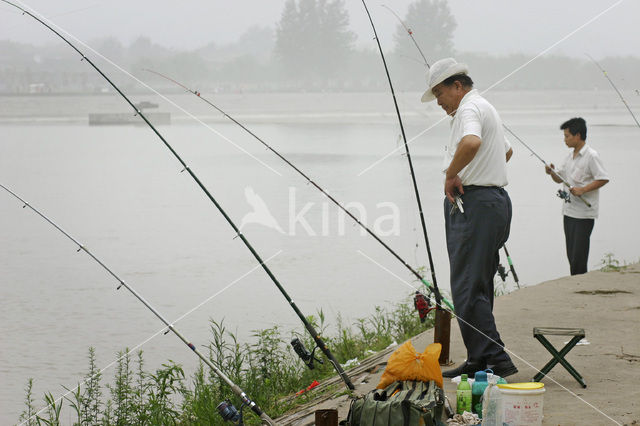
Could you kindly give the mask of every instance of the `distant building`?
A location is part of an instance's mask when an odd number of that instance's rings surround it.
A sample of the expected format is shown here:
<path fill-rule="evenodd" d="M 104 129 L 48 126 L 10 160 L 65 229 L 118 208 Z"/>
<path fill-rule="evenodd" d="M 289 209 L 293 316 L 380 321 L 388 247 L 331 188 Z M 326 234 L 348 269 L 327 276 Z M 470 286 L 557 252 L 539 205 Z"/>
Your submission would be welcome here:
<path fill-rule="evenodd" d="M 51 88 L 47 84 L 43 83 L 30 83 L 28 87 L 28 93 L 32 94 L 45 93 L 49 93 L 51 92 Z"/>

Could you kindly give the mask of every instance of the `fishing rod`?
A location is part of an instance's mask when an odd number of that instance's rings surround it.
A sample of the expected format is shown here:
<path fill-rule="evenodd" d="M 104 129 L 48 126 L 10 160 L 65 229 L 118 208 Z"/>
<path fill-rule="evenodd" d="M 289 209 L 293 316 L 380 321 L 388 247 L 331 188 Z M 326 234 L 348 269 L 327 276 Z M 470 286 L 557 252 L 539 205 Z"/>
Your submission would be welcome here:
<path fill-rule="evenodd" d="M 510 269 L 511 273 L 518 288 L 519 290 L 520 286 L 518 276 L 515 270 L 515 268 L 512 260 L 507 249 L 506 244 L 503 247 Z"/>
<path fill-rule="evenodd" d="M 541 161 L 544 165 L 552 170 L 554 175 L 558 177 L 565 186 L 570 189 L 571 185 L 561 176 L 555 172 L 554 168 L 550 165 L 543 159 L 508 127 L 503 123 L 504 129 L 508 131 L 512 135 L 523 145 L 537 158 Z M 570 202 L 570 196 L 566 191 L 558 190 L 558 197 L 563 198 L 566 202 Z M 576 196 L 589 207 L 592 205 L 581 196 Z"/>
<path fill-rule="evenodd" d="M 601 70 L 603 74 L 617 93 L 620 98 L 631 115 L 638 126 L 640 128 L 640 123 L 632 111 L 622 94 L 613 82 L 606 71 L 592 56 L 587 53 L 584 54 Z"/>
<path fill-rule="evenodd" d="M 83 251 L 119 283 L 115 290 L 119 290 L 123 286 L 147 308 L 163 323 L 167 326 L 168 330 L 172 332 L 196 354 L 216 375 L 222 379 L 241 400 L 243 405 L 249 407 L 265 422 L 270 425 L 275 424 L 271 418 L 254 402 L 247 396 L 243 390 L 230 379 L 205 356 L 199 351 L 193 343 L 185 337 L 157 310 L 139 293 L 122 279 L 110 268 L 83 244 L 71 235 L 55 222 L 20 196 L 4 185 L 0 183 L 0 187 L 24 204 L 23 208 L 28 207 L 39 216 L 55 228 L 78 247 L 77 251 Z"/>
<path fill-rule="evenodd" d="M 518 290 L 520 287 L 519 280 L 514 268 L 513 263 L 509 255 L 506 245 L 502 245 L 505 252 L 510 269 L 510 273 L 511 273 L 516 283 Z M 509 273 L 505 269 L 505 268 L 502 264 L 498 263 L 498 273 L 503 282 L 506 282 L 506 278 Z"/>
<path fill-rule="evenodd" d="M 428 237 L 421 201 L 418 189 L 414 170 L 403 124 L 391 78 L 389 72 L 385 57 L 378 37 L 376 29 L 366 4 L 365 0 L 362 0 L 362 2 L 372 27 L 374 33 L 374 37 L 378 46 L 387 77 L 392 96 L 401 131 L 411 175 L 415 194 L 418 206 L 420 219 L 427 251 L 431 274 L 433 285 L 433 290 L 437 306 L 441 306 L 442 297 L 439 291 Z"/>
<path fill-rule="evenodd" d="M 534 155 L 547 167 L 551 167 L 536 153 L 521 139 L 511 130 L 503 123 L 503 127 L 510 133 L 520 142 Z M 408 31 L 410 36 L 422 56 L 422 51 L 419 46 L 415 40 L 413 36 L 412 31 L 408 30 L 407 28 L 404 24 L 400 19 L 397 14 L 387 7 L 395 16 L 396 15 L 403 25 Z M 565 200 L 565 202 L 569 202 L 570 198 L 569 194 L 565 191 L 559 190 L 557 195 L 561 198 Z M 569 188 L 571 188 L 571 185 L 567 182 L 560 176 L 558 174 L 554 173 L 557 176 L 561 179 L 562 183 L 568 187 Z M 577 196 L 577 199 L 578 198 L 584 202 L 588 207 L 591 207 L 591 204 L 585 200 L 582 196 Z M 607 78 L 611 82 L 612 86 L 613 84 L 604 70 L 602 70 Z M 511 269 L 515 275 L 515 271 L 510 264 Z M 428 64 L 425 58 L 425 64 L 427 64 L 427 67 L 430 68 Z M 625 102 L 625 106 L 626 104 L 628 109 L 629 108 L 625 101 L 623 98 L 623 102 Z M 619 91 L 618 93 L 621 97 L 622 99 L 622 96 Z M 598 65 L 599 67 L 599 65 L 596 61 L 596 65 Z M 382 50 L 380 49 L 380 50 L 382 54 Z M 385 69 L 386 67 L 386 62 L 385 64 Z M 394 96 L 394 101 L 395 99 L 395 94 Z M 383 5 L 383 7 L 386 7 L 386 6 Z M 590 57 L 588 54 L 586 55 Z M 631 112 L 630 108 L 629 111 Z M 617 92 L 617 87 L 616 90 Z M 634 118 L 635 120 L 635 115 Z M 506 247 L 505 250 L 506 252 Z"/>
<path fill-rule="evenodd" d="M 441 344 L 442 349 L 439 358 L 439 363 L 447 366 L 450 362 L 449 356 L 450 340 L 450 329 L 451 313 L 442 307 L 442 297 L 438 288 L 433 259 L 430 247 L 425 220 L 413 165 L 405 132 L 395 93 L 386 60 L 379 40 L 375 26 L 366 4 L 365 0 L 361 0 L 369 19 L 384 67 L 392 96 L 401 132 L 410 171 L 421 223 L 433 284 L 433 291 L 435 296 L 436 308 L 434 331 L 434 342 Z M 412 32 L 402 23 L 417 48 L 424 59 L 426 65 L 429 69 L 429 65 L 413 36 Z M 445 304 L 451 307 L 445 300 Z"/>
<path fill-rule="evenodd" d="M 304 172 L 278 151 L 240 122 L 218 106 L 205 97 L 198 91 L 188 87 L 174 79 L 159 72 L 149 69 L 144 70 L 161 77 L 181 87 L 196 96 L 219 112 L 231 121 L 239 126 L 250 135 L 292 168 L 310 184 L 318 190 L 361 227 L 407 268 L 417 279 L 425 284 L 429 290 L 433 291 L 430 283 L 423 278 L 422 275 L 413 268 L 376 234 L 351 212 L 346 208 L 330 194 L 323 189 L 319 184 L 314 181 Z M 443 302 L 453 311 L 453 305 L 447 298 L 442 297 Z"/>
<path fill-rule="evenodd" d="M 409 29 L 398 15 L 391 9 L 384 5 L 382 6 L 386 8 L 392 12 L 400 22 L 405 29 L 406 29 L 408 34 L 411 38 L 415 46 L 421 54 L 428 69 L 430 69 L 430 66 L 427 61 L 420 47 L 414 38 L 412 30 Z M 511 258 L 505 244 L 503 246 L 507 259 L 511 273 L 519 290 L 520 286 L 518 276 L 516 272 Z M 501 278 L 504 282 L 507 274 L 504 270 L 503 266 L 501 271 L 499 270 Z M 503 265 L 499 265 L 500 267 Z"/>
<path fill-rule="evenodd" d="M 381 6 L 387 9 L 394 15 L 404 28 L 408 34 L 422 57 L 427 68 L 431 68 L 427 60 L 420 47 L 415 39 L 413 35 L 413 31 L 411 30 L 394 10 L 389 7 L 385 5 Z"/>
<path fill-rule="evenodd" d="M 341 366 L 310 322 L 309 322 L 253 247 L 221 206 L 197 176 L 168 142 L 151 123 L 147 118 L 117 86 L 87 57 L 74 45 L 57 31 L 48 24 L 30 12 L 19 6 L 7 0 L 0 0 L 19 9 L 39 22 L 58 36 L 75 51 L 82 56 L 82 59 L 91 65 L 124 99 L 144 121 L 158 137 L 183 167 L 182 171 L 187 171 L 188 173 L 207 197 L 215 206 L 262 267 L 303 323 L 308 332 L 310 333 L 316 344 L 327 357 L 348 388 L 352 390 L 355 388 L 351 381 Z"/>

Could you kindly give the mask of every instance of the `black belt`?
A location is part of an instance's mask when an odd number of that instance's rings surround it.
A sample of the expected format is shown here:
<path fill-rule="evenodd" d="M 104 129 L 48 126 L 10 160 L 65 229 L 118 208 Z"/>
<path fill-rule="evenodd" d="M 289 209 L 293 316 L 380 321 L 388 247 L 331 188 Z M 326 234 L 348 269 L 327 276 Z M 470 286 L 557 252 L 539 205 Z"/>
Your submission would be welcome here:
<path fill-rule="evenodd" d="M 499 189 L 502 187 L 494 186 L 485 186 L 473 185 L 469 185 L 467 186 L 463 186 L 463 189 L 465 193 L 471 191 L 473 191 L 483 189 Z"/>

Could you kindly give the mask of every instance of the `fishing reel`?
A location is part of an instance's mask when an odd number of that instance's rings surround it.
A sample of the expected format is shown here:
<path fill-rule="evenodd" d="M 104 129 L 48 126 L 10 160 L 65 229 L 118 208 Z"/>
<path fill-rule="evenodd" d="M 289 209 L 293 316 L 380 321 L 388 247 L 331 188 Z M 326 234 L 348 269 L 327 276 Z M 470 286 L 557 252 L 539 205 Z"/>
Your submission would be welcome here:
<path fill-rule="evenodd" d="M 562 199 L 563 199 L 565 203 L 569 203 L 571 202 L 570 193 L 562 189 L 559 189 L 557 193 L 557 196 Z"/>
<path fill-rule="evenodd" d="M 228 421 L 236 423 L 238 425 L 244 425 L 243 420 L 243 415 L 242 411 L 245 405 L 244 403 L 240 406 L 240 411 L 237 410 L 230 400 L 225 400 L 220 403 L 217 407 L 219 414 L 224 421 Z"/>
<path fill-rule="evenodd" d="M 435 308 L 430 305 L 430 299 L 423 294 L 416 290 L 414 298 L 414 307 L 418 312 L 420 319 L 421 323 L 425 322 L 428 313 Z"/>
<path fill-rule="evenodd" d="M 303 343 L 299 338 L 295 337 L 290 342 L 293 348 L 296 353 L 309 369 L 313 370 L 315 368 L 314 361 L 316 361 L 323 365 L 324 361 L 320 359 L 315 357 L 315 352 L 318 348 L 317 344 L 310 353 Z"/>
<path fill-rule="evenodd" d="M 505 282 L 508 274 L 508 270 L 507 272 L 506 269 L 503 265 L 499 263 L 497 267 L 497 271 L 502 281 Z"/>

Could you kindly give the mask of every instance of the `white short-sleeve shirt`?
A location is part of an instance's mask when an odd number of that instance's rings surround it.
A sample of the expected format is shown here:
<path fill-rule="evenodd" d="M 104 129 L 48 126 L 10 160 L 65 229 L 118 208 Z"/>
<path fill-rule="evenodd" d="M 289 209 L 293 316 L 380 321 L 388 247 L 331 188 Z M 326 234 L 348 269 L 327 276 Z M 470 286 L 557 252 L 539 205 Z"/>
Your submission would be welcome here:
<path fill-rule="evenodd" d="M 596 180 L 609 180 L 609 176 L 603 165 L 601 160 L 597 152 L 589 146 L 584 145 L 579 152 L 577 156 L 573 159 L 573 149 L 565 159 L 558 171 L 561 176 L 573 187 L 582 187 Z M 570 217 L 581 219 L 594 219 L 598 217 L 599 209 L 599 188 L 581 195 L 585 200 L 591 204 L 590 208 L 582 201 L 571 193 L 570 198 L 571 201 L 563 204 L 563 214 Z"/>
<path fill-rule="evenodd" d="M 474 89 L 468 92 L 461 101 L 456 113 L 451 122 L 451 134 L 449 142 L 445 149 L 445 153 L 443 161 L 443 169 L 445 173 L 451 162 L 462 138 L 467 135 L 474 135 L 479 137 L 482 142 L 480 147 L 473 160 L 458 173 L 463 185 L 494 186 L 502 187 L 507 185 L 506 158 L 506 153 L 511 147 L 509 141 L 505 138 L 501 119 L 493 106 Z"/>

